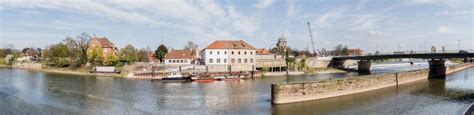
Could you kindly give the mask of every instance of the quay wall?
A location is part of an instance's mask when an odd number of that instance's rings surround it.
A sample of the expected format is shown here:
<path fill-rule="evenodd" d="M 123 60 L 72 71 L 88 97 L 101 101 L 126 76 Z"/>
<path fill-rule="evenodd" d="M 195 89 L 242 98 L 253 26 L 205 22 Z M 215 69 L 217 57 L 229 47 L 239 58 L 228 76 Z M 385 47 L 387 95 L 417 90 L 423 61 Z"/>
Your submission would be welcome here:
<path fill-rule="evenodd" d="M 41 63 L 27 62 L 14 62 L 12 65 L 13 68 L 17 68 L 28 69 L 42 69 L 42 65 Z"/>
<path fill-rule="evenodd" d="M 298 102 L 321 99 L 363 92 L 373 90 L 394 86 L 420 80 L 428 78 L 429 69 L 422 69 L 420 70 L 415 70 L 398 73 L 394 73 L 379 75 L 371 75 L 352 77 L 338 79 L 328 80 L 309 81 L 301 82 L 290 83 L 272 84 L 272 104 L 281 104 Z M 446 72 L 448 74 L 463 70 L 470 67 L 474 67 L 474 64 L 466 63 L 464 64 L 459 64 L 447 67 Z"/>

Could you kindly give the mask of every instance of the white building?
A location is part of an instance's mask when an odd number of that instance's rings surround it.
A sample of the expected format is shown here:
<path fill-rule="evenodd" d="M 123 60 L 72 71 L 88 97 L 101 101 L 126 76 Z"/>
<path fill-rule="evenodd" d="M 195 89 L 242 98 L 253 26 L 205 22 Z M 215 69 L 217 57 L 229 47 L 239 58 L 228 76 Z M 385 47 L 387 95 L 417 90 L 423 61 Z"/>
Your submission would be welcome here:
<path fill-rule="evenodd" d="M 190 65 L 194 59 L 192 52 L 192 50 L 178 50 L 172 49 L 169 53 L 165 55 L 164 60 L 164 64 L 167 65 Z"/>
<path fill-rule="evenodd" d="M 205 64 L 206 65 L 230 65 L 234 66 L 250 65 L 250 67 L 256 63 L 256 50 L 254 47 L 242 40 L 217 40 L 212 43 L 204 49 L 201 52 L 201 58 Z"/>

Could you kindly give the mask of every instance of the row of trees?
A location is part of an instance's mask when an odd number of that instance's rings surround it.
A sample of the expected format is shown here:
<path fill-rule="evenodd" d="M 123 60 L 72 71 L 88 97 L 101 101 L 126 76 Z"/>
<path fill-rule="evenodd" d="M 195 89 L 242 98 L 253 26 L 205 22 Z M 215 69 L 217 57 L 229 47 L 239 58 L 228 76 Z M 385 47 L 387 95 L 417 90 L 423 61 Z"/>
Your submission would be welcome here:
<path fill-rule="evenodd" d="M 42 55 L 43 59 L 48 65 L 60 67 L 70 67 L 74 68 L 81 67 L 90 62 L 93 65 L 107 65 L 128 64 L 139 61 L 147 61 L 150 53 L 150 49 L 141 49 L 139 50 L 130 44 L 125 47 L 121 49 L 118 55 L 111 54 L 104 57 L 103 50 L 100 46 L 89 48 L 88 43 L 91 38 L 87 33 L 83 33 L 76 37 L 67 37 L 62 41 L 58 43 L 50 45 L 46 48 L 44 50 Z"/>
<path fill-rule="evenodd" d="M 83 33 L 75 38 L 71 37 L 67 37 L 62 41 L 58 43 L 47 46 L 43 51 L 42 56 L 45 62 L 49 65 L 61 67 L 79 67 L 89 62 L 88 59 L 87 52 L 88 54 L 88 42 L 90 38 L 90 37 L 87 33 Z"/>

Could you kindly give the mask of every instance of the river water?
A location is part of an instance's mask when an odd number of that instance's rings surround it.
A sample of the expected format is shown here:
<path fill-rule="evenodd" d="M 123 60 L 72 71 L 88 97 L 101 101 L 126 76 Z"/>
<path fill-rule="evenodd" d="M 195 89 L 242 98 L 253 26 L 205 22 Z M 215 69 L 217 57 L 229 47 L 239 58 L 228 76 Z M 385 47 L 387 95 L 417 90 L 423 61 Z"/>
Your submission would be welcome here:
<path fill-rule="evenodd" d="M 145 80 L 135 80 L 119 78 L 72 75 L 46 73 L 19 69 L 0 68 L 0 114 L 296 114 L 359 114 L 363 115 L 370 114 L 425 114 L 429 115 L 436 114 L 461 114 L 474 100 L 474 68 L 469 69 L 449 75 L 446 80 L 423 80 L 399 86 L 340 97 L 282 105 L 271 105 L 271 83 L 287 82 L 286 77 L 267 77 L 241 81 L 224 81 L 209 83 L 170 83 L 152 82 Z M 306 76 L 295 76 L 289 77 L 289 82 L 306 80 L 329 79 L 358 75 L 353 73 L 342 73 L 338 74 L 325 74 Z M 382 73 L 402 71 L 409 69 L 427 68 L 422 64 L 417 65 L 395 66 L 388 68 L 382 65 L 374 67 L 374 73 L 378 74 Z"/>

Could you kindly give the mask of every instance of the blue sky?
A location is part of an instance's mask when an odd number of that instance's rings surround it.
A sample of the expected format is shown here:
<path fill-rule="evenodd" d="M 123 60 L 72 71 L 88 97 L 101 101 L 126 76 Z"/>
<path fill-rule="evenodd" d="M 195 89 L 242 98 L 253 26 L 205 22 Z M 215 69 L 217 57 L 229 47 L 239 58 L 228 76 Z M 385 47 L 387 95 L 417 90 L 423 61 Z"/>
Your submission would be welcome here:
<path fill-rule="evenodd" d="M 373 52 L 376 48 L 385 52 L 397 50 L 400 43 L 401 49 L 408 49 L 421 50 L 425 40 L 429 46 L 434 45 L 438 47 L 445 45 L 450 49 L 457 49 L 458 40 L 461 40 L 461 48 L 466 49 L 474 49 L 474 4 L 472 0 L 337 0 L 222 0 L 201 0 L 197 1 L 187 0 L 167 0 L 163 1 L 153 0 L 112 0 L 108 1 L 90 0 L 49 1 L 45 0 L 24 1 L 20 0 L 0 0 L 0 47 L 12 43 L 17 49 L 25 47 L 44 47 L 52 43 L 56 43 L 68 36 L 76 36 L 83 32 L 107 37 L 120 47 L 130 44 L 140 48 L 148 47 L 155 49 L 162 41 L 171 48 L 182 48 L 186 41 L 193 41 L 203 48 L 213 41 L 220 39 L 243 39 L 256 47 L 267 48 L 275 43 L 278 38 L 283 32 L 287 37 L 290 47 L 301 49 L 310 48 L 309 35 L 306 22 L 311 22 L 316 48 L 332 49 L 335 45 L 340 44 Z"/>

